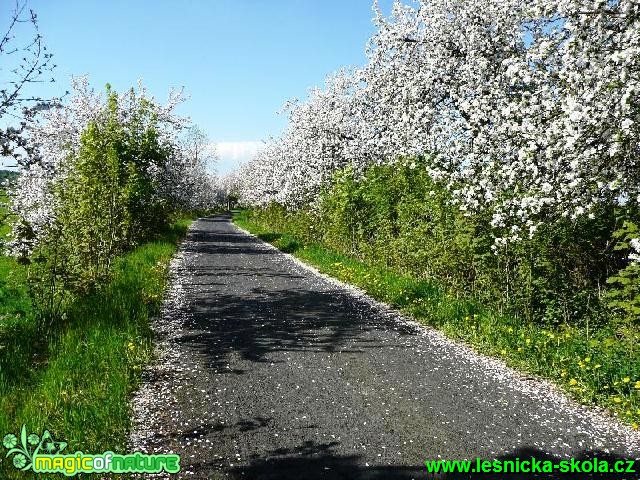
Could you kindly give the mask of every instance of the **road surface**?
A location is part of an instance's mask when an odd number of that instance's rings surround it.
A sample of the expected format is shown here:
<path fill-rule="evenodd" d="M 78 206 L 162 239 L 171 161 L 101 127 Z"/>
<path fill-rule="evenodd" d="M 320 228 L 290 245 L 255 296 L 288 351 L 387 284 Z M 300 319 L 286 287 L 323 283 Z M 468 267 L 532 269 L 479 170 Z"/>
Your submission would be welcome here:
<path fill-rule="evenodd" d="M 615 459 L 639 457 L 638 434 L 603 415 L 578 406 L 547 383 L 519 375 L 494 359 L 486 358 L 428 328 L 420 327 L 355 290 L 322 276 L 234 226 L 227 215 L 197 220 L 172 265 L 172 282 L 162 317 L 155 322 L 160 358 L 144 373 L 144 382 L 133 403 L 135 412 L 132 446 L 149 452 L 180 453 L 182 470 L 177 478 L 284 479 L 429 479 L 424 461 L 443 459 L 551 459 L 556 461 L 570 457 Z M 592 478 L 587 475 L 447 474 L 435 478 Z M 636 478 L 640 476 L 624 474 L 593 478 Z"/>

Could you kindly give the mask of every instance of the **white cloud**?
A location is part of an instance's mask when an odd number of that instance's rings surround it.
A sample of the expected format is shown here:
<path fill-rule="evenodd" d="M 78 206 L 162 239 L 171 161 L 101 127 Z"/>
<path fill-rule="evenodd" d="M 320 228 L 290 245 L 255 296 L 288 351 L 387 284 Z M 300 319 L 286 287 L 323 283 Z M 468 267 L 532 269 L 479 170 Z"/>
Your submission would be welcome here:
<path fill-rule="evenodd" d="M 251 159 L 265 144 L 260 141 L 240 141 L 236 142 L 219 142 L 215 144 L 216 150 L 219 160 L 215 168 L 220 175 L 231 171 L 237 168 L 243 163 Z"/>
<path fill-rule="evenodd" d="M 14 158 L 10 157 L 4 157 L 0 156 L 0 169 L 2 169 L 17 170 L 17 166 L 16 161 Z"/>

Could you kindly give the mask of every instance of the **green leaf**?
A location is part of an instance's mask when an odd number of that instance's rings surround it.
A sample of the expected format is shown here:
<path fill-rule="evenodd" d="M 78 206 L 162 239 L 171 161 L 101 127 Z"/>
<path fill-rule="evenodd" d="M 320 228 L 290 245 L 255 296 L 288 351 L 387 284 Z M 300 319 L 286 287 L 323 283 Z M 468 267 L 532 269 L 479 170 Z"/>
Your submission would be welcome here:
<path fill-rule="evenodd" d="M 25 451 L 27 451 L 27 434 L 26 425 L 23 424 L 21 431 L 21 442 Z"/>

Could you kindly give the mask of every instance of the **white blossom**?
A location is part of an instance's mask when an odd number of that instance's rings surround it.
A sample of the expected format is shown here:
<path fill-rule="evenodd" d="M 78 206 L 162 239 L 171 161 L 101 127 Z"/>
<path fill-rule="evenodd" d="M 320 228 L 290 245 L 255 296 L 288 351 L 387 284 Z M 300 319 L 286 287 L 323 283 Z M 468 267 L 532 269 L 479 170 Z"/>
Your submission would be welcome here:
<path fill-rule="evenodd" d="M 28 255 L 55 221 L 56 209 L 56 198 L 53 192 L 57 184 L 63 181 L 70 172 L 71 159 L 79 152 L 81 136 L 90 122 L 99 122 L 106 113 L 105 96 L 92 90 L 86 77 L 72 78 L 72 95 L 66 103 L 61 103 L 35 117 L 28 126 L 32 152 L 22 163 L 16 185 L 9 191 L 11 211 L 17 219 L 14 223 L 13 239 L 9 244 L 10 251 L 17 256 Z M 156 194 L 177 202 L 185 208 L 200 208 L 211 203 L 216 191 L 214 178 L 206 171 L 205 166 L 180 149 L 175 139 L 179 131 L 188 124 L 188 120 L 175 115 L 174 110 L 185 99 L 181 91 L 171 92 L 167 104 L 161 105 L 148 95 L 144 87 L 140 83 L 136 89 L 117 95 L 117 114 L 122 122 L 133 116 L 142 101 L 153 111 L 153 118 L 159 128 L 158 133 L 161 139 L 177 146 L 174 153 L 162 167 L 152 164 L 150 168 L 159 187 Z"/>
<path fill-rule="evenodd" d="M 640 239 L 636 238 L 632 239 L 631 239 L 629 243 L 631 248 L 634 250 L 629 256 L 629 260 L 636 262 L 640 262 Z"/>
<path fill-rule="evenodd" d="M 313 201 L 335 171 L 349 165 L 358 173 L 370 165 L 395 162 L 400 156 L 429 155 L 428 173 L 451 190 L 455 203 L 465 212 L 489 211 L 496 229 L 496 248 L 521 238 L 521 230 L 533 234 L 542 219 L 573 218 L 590 214 L 596 206 L 640 197 L 639 101 L 640 75 L 640 3 L 632 0 L 419 0 L 410 5 L 396 0 L 388 19 L 375 7 L 376 32 L 367 44 L 367 64 L 358 70 L 343 70 L 328 78 L 325 89 L 313 89 L 307 99 L 288 104 L 289 122 L 287 130 L 234 175 L 236 187 L 245 202 L 262 205 L 273 200 L 293 208 Z"/>

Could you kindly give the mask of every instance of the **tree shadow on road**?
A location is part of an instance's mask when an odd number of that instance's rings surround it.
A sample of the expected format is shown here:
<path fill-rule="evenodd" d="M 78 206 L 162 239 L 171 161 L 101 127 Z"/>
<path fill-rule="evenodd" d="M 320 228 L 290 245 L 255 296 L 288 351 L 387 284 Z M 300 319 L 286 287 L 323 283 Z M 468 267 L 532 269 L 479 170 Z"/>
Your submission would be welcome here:
<path fill-rule="evenodd" d="M 208 231 L 206 226 L 190 231 L 189 240 L 184 251 L 194 259 L 187 265 L 190 282 L 189 319 L 177 341 L 205 356 L 210 367 L 222 374 L 242 372 L 242 369 L 229 369 L 231 356 L 258 363 L 281 361 L 276 358 L 279 352 L 321 352 L 362 353 L 369 349 L 398 346 L 387 340 L 383 346 L 376 336 L 366 334 L 376 330 L 383 331 L 393 328 L 401 333 L 413 333 L 399 327 L 396 320 L 382 318 L 367 301 L 357 299 L 338 288 L 325 285 L 316 278 L 285 267 L 273 258 L 277 251 L 265 246 L 260 240 L 235 231 Z M 211 222 L 218 219 L 204 219 Z"/>
<path fill-rule="evenodd" d="M 267 291 L 254 288 L 251 296 L 216 293 L 210 296 L 194 299 L 191 304 L 191 318 L 178 341 L 206 356 L 210 366 L 222 373 L 227 373 L 230 357 L 235 354 L 244 360 L 261 363 L 278 362 L 279 352 L 332 353 L 336 352 L 358 354 L 370 349 L 403 348 L 402 342 L 382 341 L 375 335 L 366 334 L 376 330 L 386 331 L 390 326 L 380 323 L 379 316 L 366 314 L 366 304 L 355 308 L 343 297 L 331 291 L 324 292 L 288 289 L 276 291 Z M 368 322 L 366 318 L 375 318 L 378 323 Z"/>
<path fill-rule="evenodd" d="M 302 353 L 297 360 L 304 357 L 306 365 L 313 366 L 318 355 L 325 357 L 334 353 L 359 356 L 374 349 L 369 361 L 374 362 L 385 355 L 384 349 L 402 350 L 408 348 L 403 335 L 415 335 L 417 328 L 399 322 L 393 315 L 386 315 L 368 302 L 316 278 L 285 266 L 257 240 L 241 234 L 195 231 L 198 241 L 187 248 L 203 259 L 189 265 L 189 276 L 197 280 L 189 285 L 189 318 L 176 341 L 202 358 L 214 374 L 221 375 L 241 375 L 261 366 L 287 362 L 289 353 Z M 385 459 L 368 465 L 365 457 L 340 447 L 340 442 L 319 443 L 290 437 L 287 447 L 271 445 L 273 437 L 264 435 L 269 423 L 255 418 L 228 425 L 223 431 L 207 432 L 213 437 L 226 440 L 241 437 L 251 446 L 255 456 L 238 461 L 234 458 L 196 458 L 188 468 L 196 474 L 193 478 L 221 478 L 263 480 L 320 480 L 386 480 L 431 479 L 452 480 L 475 479 L 481 480 L 570 479 L 638 479 L 636 474 L 546 473 L 463 473 L 429 474 L 424 463 L 429 457 L 427 450 L 423 458 L 406 459 L 408 466 L 399 463 L 384 464 Z M 497 459 L 505 461 L 520 459 L 552 460 L 555 464 L 561 460 L 535 448 L 521 448 Z M 587 460 L 595 457 L 612 462 L 624 460 L 604 453 L 588 451 L 577 454 L 576 459 Z M 235 446 L 219 453 L 237 452 Z M 403 357 L 407 363 L 415 361 L 408 355 Z M 399 335 L 384 334 L 392 329 Z M 466 443 L 463 435 L 461 445 Z"/>

